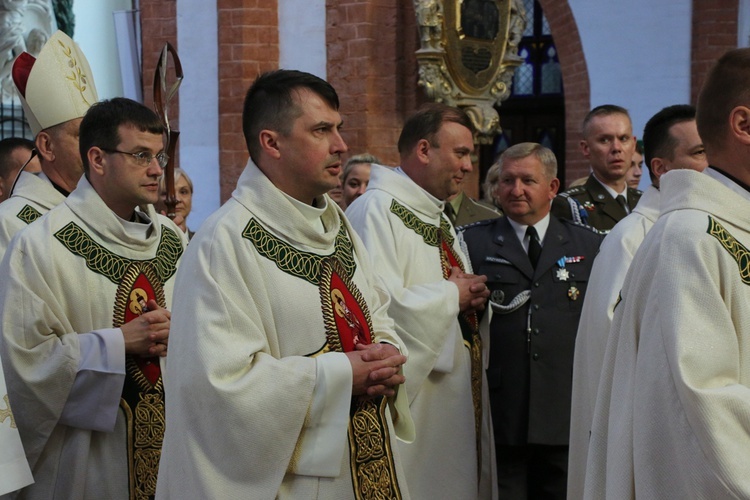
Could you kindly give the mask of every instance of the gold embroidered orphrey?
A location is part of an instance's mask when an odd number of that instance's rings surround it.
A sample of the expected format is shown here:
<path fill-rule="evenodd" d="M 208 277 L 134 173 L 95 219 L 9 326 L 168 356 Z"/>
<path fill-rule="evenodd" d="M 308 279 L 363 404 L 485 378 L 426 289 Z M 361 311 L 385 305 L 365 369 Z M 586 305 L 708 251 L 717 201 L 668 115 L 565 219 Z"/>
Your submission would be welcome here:
<path fill-rule="evenodd" d="M 526 24 L 525 13 L 522 0 L 413 0 L 420 37 L 421 48 L 416 52 L 419 68 L 419 84 L 425 89 L 428 99 L 464 109 L 472 120 L 478 132 L 477 141 L 481 144 L 489 144 L 500 131 L 500 119 L 495 107 L 510 96 L 511 82 L 515 68 L 523 62 L 518 55 L 518 47 Z"/>
<path fill-rule="evenodd" d="M 132 356 L 127 356 L 126 366 L 127 378 L 120 405 L 126 417 L 130 490 L 130 499 L 143 499 L 152 498 L 156 491 L 156 483 L 165 427 L 165 411 L 163 379 L 160 375 L 154 385 L 150 383 Z M 166 308 L 166 303 L 162 284 L 150 262 L 146 261 L 133 261 L 127 268 L 117 289 L 113 319 L 113 327 L 118 327 L 126 322 L 126 316 L 142 314 L 142 300 L 148 301 L 147 292 L 136 285 L 139 280 L 145 278 L 151 286 L 156 300 L 160 307 Z M 146 296 L 142 298 L 138 291 Z"/>
<path fill-rule="evenodd" d="M 387 406 L 387 397 L 366 398 L 354 396 L 352 402 L 348 434 L 350 449 L 350 465 L 354 492 L 357 499 L 402 499 L 396 472 L 386 416 Z M 355 303 L 347 305 L 350 310 L 358 309 L 364 315 L 368 337 L 372 336 L 372 322 L 368 307 L 359 289 L 345 274 L 341 264 L 335 257 L 323 260 L 320 270 L 319 287 L 327 339 L 325 350 L 343 352 L 341 335 L 336 322 L 336 311 L 338 304 L 334 304 L 334 297 L 343 297 L 341 293 L 332 282 L 337 276 Z"/>
<path fill-rule="evenodd" d="M 709 223 L 707 233 L 715 237 L 737 262 L 741 279 L 746 285 L 750 285 L 750 251 L 734 237 L 719 223 L 713 217 L 709 216 Z"/>
<path fill-rule="evenodd" d="M 444 279 L 449 278 L 452 266 L 458 266 L 463 272 L 464 268 L 463 261 L 453 248 L 454 239 L 451 233 L 451 226 L 445 218 L 441 217 L 440 227 L 434 226 L 423 221 L 403 205 L 393 199 L 389 210 L 400 219 L 405 226 L 421 236 L 425 243 L 438 249 L 440 253 L 440 260 Z M 470 352 L 472 398 L 474 407 L 478 476 L 481 476 L 482 453 L 481 448 L 482 420 L 482 345 L 476 313 L 468 315 L 460 313 L 458 317 L 464 344 Z"/>

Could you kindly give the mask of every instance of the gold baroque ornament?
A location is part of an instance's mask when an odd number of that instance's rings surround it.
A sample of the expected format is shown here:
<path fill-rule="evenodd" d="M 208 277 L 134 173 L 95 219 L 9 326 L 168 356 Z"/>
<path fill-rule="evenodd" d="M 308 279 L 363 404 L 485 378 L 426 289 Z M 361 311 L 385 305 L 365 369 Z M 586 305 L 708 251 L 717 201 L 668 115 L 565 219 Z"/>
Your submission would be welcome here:
<path fill-rule="evenodd" d="M 523 5 L 520 0 L 413 0 L 420 34 L 421 47 L 416 53 L 419 66 L 419 84 L 423 86 L 429 99 L 465 109 L 477 129 L 477 139 L 479 143 L 491 143 L 495 135 L 501 131 L 499 116 L 494 107 L 509 97 L 512 77 L 515 69 L 522 62 L 518 56 L 518 47 L 526 22 Z"/>

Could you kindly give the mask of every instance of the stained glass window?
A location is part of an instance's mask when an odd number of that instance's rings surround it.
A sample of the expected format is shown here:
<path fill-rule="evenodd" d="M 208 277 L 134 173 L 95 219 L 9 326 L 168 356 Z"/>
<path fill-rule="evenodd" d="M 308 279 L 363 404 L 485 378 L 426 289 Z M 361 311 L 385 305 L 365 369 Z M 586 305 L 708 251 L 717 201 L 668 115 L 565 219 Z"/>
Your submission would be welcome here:
<path fill-rule="evenodd" d="M 562 84 L 562 78 L 558 56 L 551 34 L 549 24 L 538 2 L 534 0 L 524 0 L 524 6 L 526 10 L 525 17 L 527 21 L 522 40 L 519 44 L 519 56 L 523 61 L 514 74 L 512 96 L 527 97 L 542 95 L 561 95 L 563 91 Z"/>

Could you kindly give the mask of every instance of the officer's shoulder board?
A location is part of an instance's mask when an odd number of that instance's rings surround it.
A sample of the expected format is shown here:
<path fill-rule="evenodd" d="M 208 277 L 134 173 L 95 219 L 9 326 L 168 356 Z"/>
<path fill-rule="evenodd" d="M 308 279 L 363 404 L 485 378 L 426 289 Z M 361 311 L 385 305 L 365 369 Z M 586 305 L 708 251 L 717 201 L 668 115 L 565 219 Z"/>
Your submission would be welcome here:
<path fill-rule="evenodd" d="M 586 230 L 598 235 L 606 235 L 610 230 L 603 231 L 596 228 L 592 226 L 580 222 L 575 220 L 571 220 L 563 218 L 559 218 L 557 219 L 566 224 Z"/>
<path fill-rule="evenodd" d="M 567 197 L 579 195 L 585 193 L 585 186 L 576 186 L 560 193 L 559 194 L 559 195 L 567 198 Z"/>
<path fill-rule="evenodd" d="M 479 221 L 464 225 L 456 227 L 456 233 L 464 233 L 467 229 L 471 229 L 476 227 L 485 226 L 492 224 L 496 219 L 490 219 Z"/>

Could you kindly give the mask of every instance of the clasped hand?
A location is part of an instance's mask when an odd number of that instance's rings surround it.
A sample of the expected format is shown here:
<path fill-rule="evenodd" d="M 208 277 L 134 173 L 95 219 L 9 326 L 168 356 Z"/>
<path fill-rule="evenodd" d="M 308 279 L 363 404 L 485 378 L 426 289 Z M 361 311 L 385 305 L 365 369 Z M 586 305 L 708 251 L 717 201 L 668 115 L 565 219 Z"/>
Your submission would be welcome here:
<path fill-rule="evenodd" d="M 489 289 L 486 285 L 487 277 L 483 275 L 479 275 L 469 274 L 462 271 L 457 267 L 453 267 L 448 280 L 454 283 L 459 288 L 459 306 L 461 312 L 469 313 L 483 310 L 490 293 Z"/>
<path fill-rule="evenodd" d="M 395 346 L 385 343 L 376 343 L 372 344 L 356 344 L 356 350 L 346 353 L 352 366 L 353 377 L 352 390 L 352 395 L 366 395 L 371 397 L 382 396 L 391 397 L 395 395 L 395 388 L 400 384 L 404 383 L 405 378 L 400 372 L 401 367 L 407 360 L 406 356 L 401 355 Z"/>

